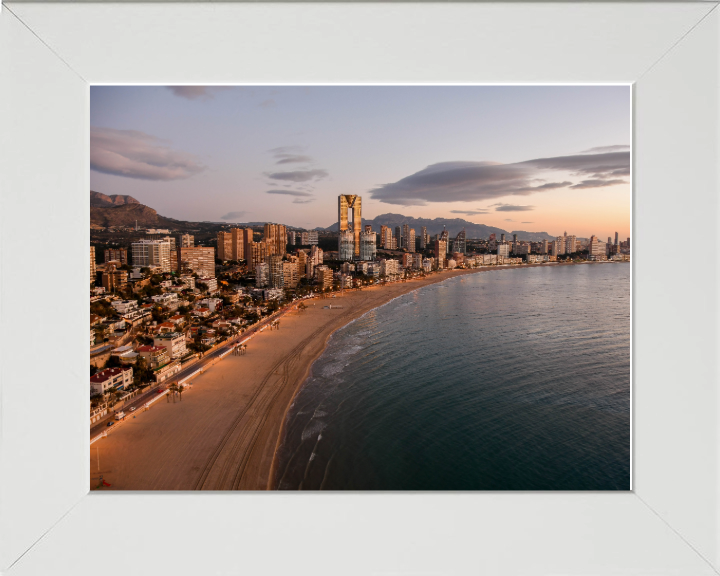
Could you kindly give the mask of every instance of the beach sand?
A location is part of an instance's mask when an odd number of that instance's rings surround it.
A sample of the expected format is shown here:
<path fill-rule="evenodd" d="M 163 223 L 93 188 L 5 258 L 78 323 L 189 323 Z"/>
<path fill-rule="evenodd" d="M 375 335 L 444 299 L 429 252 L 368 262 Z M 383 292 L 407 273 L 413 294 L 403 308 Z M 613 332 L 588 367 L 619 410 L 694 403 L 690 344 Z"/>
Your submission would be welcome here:
<path fill-rule="evenodd" d="M 306 300 L 307 311 L 293 310 L 281 317 L 279 331 L 266 329 L 247 342 L 247 354 L 239 356 L 230 354 L 193 380 L 181 400 L 168 402 L 163 398 L 146 411 L 139 413 L 90 447 L 90 487 L 95 490 L 100 474 L 110 486 L 103 490 L 257 490 L 272 489 L 273 461 L 287 411 L 298 389 L 306 379 L 313 361 L 322 353 L 331 334 L 350 321 L 396 297 L 426 285 L 461 275 L 514 267 L 500 267 L 449 271 L 416 280 L 346 292 L 342 297 Z"/>

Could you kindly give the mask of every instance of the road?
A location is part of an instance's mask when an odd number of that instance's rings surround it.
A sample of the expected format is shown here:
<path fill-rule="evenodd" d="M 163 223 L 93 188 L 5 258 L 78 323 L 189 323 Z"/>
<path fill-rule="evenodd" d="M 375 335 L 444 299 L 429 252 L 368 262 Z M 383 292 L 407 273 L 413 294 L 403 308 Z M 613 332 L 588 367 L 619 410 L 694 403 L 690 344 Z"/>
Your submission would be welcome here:
<path fill-rule="evenodd" d="M 126 403 L 122 408 L 126 418 L 131 417 L 135 414 L 129 410 L 134 407 L 137 412 L 147 402 L 158 394 L 158 390 L 165 389 L 173 382 L 178 382 L 209 365 L 222 354 L 227 351 L 238 342 L 251 337 L 256 333 L 264 328 L 271 322 L 279 318 L 293 308 L 301 300 L 298 300 L 283 310 L 272 315 L 261 321 L 245 332 L 237 335 L 220 346 L 208 353 L 199 361 L 178 372 L 171 380 L 158 384 L 154 384 L 144 392 Z M 108 431 L 108 422 L 114 419 L 114 414 L 110 411 L 107 416 L 90 427 L 90 440 Z"/>

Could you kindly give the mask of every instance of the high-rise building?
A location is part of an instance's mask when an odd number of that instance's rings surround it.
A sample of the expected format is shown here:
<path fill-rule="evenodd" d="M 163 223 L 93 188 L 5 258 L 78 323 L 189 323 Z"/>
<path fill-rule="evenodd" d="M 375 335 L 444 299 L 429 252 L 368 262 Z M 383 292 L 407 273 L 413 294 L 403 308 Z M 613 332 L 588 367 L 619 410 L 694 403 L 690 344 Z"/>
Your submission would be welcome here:
<path fill-rule="evenodd" d="M 328 266 L 320 265 L 315 268 L 317 278 L 317 282 L 318 286 L 321 290 L 325 290 L 333 287 L 333 272 Z"/>
<path fill-rule="evenodd" d="M 282 262 L 283 275 L 284 279 L 284 288 L 295 288 L 299 281 L 299 275 L 298 271 L 299 267 L 299 261 L 297 257 L 292 257 L 292 260 Z"/>
<path fill-rule="evenodd" d="M 318 231 L 309 231 L 307 232 L 302 232 L 301 237 L 301 245 L 318 245 Z"/>
<path fill-rule="evenodd" d="M 355 244 L 354 246 L 355 235 L 353 231 L 349 230 L 340 231 L 339 237 L 338 258 L 342 261 L 354 260 L 355 255 Z"/>
<path fill-rule="evenodd" d="M 565 250 L 567 254 L 571 254 L 578 251 L 577 239 L 575 235 L 571 235 L 566 237 Z"/>
<path fill-rule="evenodd" d="M 354 254 L 357 259 L 360 255 L 360 236 L 362 224 L 361 203 L 361 197 L 357 195 L 339 195 L 338 200 L 338 213 L 339 231 L 341 235 L 344 231 L 349 230 L 353 232 L 354 238 Z M 349 212 L 352 214 L 352 226 L 350 225 Z"/>
<path fill-rule="evenodd" d="M 412 253 L 412 268 L 415 269 L 422 269 L 422 264 L 423 258 L 422 254 L 418 253 Z"/>
<path fill-rule="evenodd" d="M 425 250 L 427 246 L 427 227 L 424 226 L 420 228 L 420 248 L 421 250 Z"/>
<path fill-rule="evenodd" d="M 565 254 L 566 244 L 565 238 L 562 236 L 558 236 L 553 244 L 556 244 L 556 250 L 553 251 L 553 255 L 561 255 Z"/>
<path fill-rule="evenodd" d="M 609 235 L 607 242 L 608 245 L 611 245 L 612 244 L 612 240 L 610 236 Z"/>
<path fill-rule="evenodd" d="M 388 250 L 392 249 L 392 243 L 393 237 L 391 228 L 387 226 L 381 225 L 380 239 L 380 243 L 383 248 Z"/>
<path fill-rule="evenodd" d="M 220 231 L 217 235 L 217 258 L 220 260 L 232 260 L 232 234 L 229 232 Z"/>
<path fill-rule="evenodd" d="M 286 255 L 287 243 L 287 229 L 285 225 L 270 223 L 266 223 L 264 227 L 264 239 L 268 245 L 268 254 L 272 256 L 276 254 L 282 256 Z"/>
<path fill-rule="evenodd" d="M 256 275 L 256 288 L 262 288 L 269 286 L 269 264 L 264 262 L 259 264 L 255 267 Z"/>
<path fill-rule="evenodd" d="M 408 252 L 415 252 L 415 230 L 409 227 L 406 223 L 403 227 L 403 247 L 405 247 Z"/>
<path fill-rule="evenodd" d="M 165 241 L 149 240 L 142 240 L 131 244 L 133 265 L 137 267 L 155 267 L 161 272 L 170 272 L 170 254 L 171 244 Z"/>
<path fill-rule="evenodd" d="M 497 254 L 498 256 L 509 257 L 510 249 L 510 244 L 505 243 L 501 242 L 502 243 L 497 246 Z"/>
<path fill-rule="evenodd" d="M 204 247 L 196 246 L 194 247 L 180 247 L 178 250 L 178 270 L 183 273 L 190 270 L 198 274 L 199 277 L 208 278 L 215 278 L 215 249 L 212 247 Z"/>
<path fill-rule="evenodd" d="M 96 279 L 96 272 L 95 251 L 95 247 L 91 245 L 90 248 L 90 285 L 94 284 Z"/>
<path fill-rule="evenodd" d="M 458 234 L 455 239 L 453 247 L 453 251 L 458 253 L 465 254 L 466 252 L 466 232 L 464 228 Z"/>
<path fill-rule="evenodd" d="M 316 246 L 312 246 L 311 251 L 306 264 L 306 277 L 311 280 L 315 274 L 315 268 L 323 264 L 323 250 Z"/>
<path fill-rule="evenodd" d="M 267 243 L 263 242 L 251 242 L 247 245 L 248 249 L 246 259 L 249 268 L 252 269 L 256 268 L 259 264 L 265 261 L 267 255 Z"/>
<path fill-rule="evenodd" d="M 395 230 L 396 248 L 401 250 L 402 246 L 403 248 L 401 227 L 400 226 L 396 226 Z"/>
<path fill-rule="evenodd" d="M 124 270 L 118 270 L 114 264 L 107 264 L 102 275 L 102 284 L 106 291 L 110 292 L 114 291 L 121 290 L 127 285 L 128 277 L 128 273 Z"/>
<path fill-rule="evenodd" d="M 104 262 L 118 261 L 121 265 L 128 264 L 127 249 L 123 248 L 118 248 L 116 249 L 105 249 L 104 254 Z"/>
<path fill-rule="evenodd" d="M 399 265 L 398 260 L 390 259 L 384 259 L 380 261 L 380 274 L 389 279 L 395 279 L 399 274 Z"/>
<path fill-rule="evenodd" d="M 367 230 L 360 235 L 360 261 L 371 261 L 375 259 L 376 255 L 376 233 Z"/>
<path fill-rule="evenodd" d="M 589 242 L 588 247 L 588 256 L 598 256 L 606 254 L 606 247 L 605 243 L 599 241 L 595 235 L 592 235 Z"/>
<path fill-rule="evenodd" d="M 231 231 L 231 250 L 230 255 L 232 260 L 237 261 L 244 259 L 244 236 L 243 229 L 233 228 Z"/>
<path fill-rule="evenodd" d="M 194 235 L 187 234 L 183 234 L 180 238 L 180 246 L 183 247 L 194 247 Z"/>
<path fill-rule="evenodd" d="M 501 244 L 505 242 L 505 234 L 503 234 L 505 233 L 501 234 L 501 238 L 500 240 Z"/>
<path fill-rule="evenodd" d="M 243 253 L 243 257 L 251 270 L 254 269 L 250 263 L 252 247 L 251 246 L 253 242 L 254 234 L 252 228 L 246 228 L 242 230 Z"/>
<path fill-rule="evenodd" d="M 447 240 L 442 238 L 442 234 L 436 236 L 435 245 L 435 255 L 437 262 L 438 269 L 441 269 L 445 267 L 446 256 L 447 252 Z"/>
<path fill-rule="evenodd" d="M 513 243 L 515 244 L 517 241 L 517 234 L 513 234 Z"/>
<path fill-rule="evenodd" d="M 273 288 L 284 288 L 284 273 L 282 255 L 274 254 L 267 257 L 266 261 L 269 267 L 269 286 Z"/>
<path fill-rule="evenodd" d="M 297 233 L 294 231 L 289 231 L 287 234 L 287 244 L 291 246 L 295 246 L 296 244 L 296 239 Z"/>
<path fill-rule="evenodd" d="M 368 225 L 370 224 L 364 226 L 364 232 L 369 233 L 373 232 L 372 231 L 372 225 Z"/>
<path fill-rule="evenodd" d="M 619 245 L 619 235 L 617 231 L 615 233 L 615 238 L 614 245 L 617 246 Z"/>
<path fill-rule="evenodd" d="M 440 240 L 444 241 L 445 243 L 446 250 L 445 254 L 447 255 L 450 251 L 450 248 L 449 235 L 448 231 L 444 229 L 442 233 L 440 235 Z M 445 255 L 445 259 L 447 259 L 446 257 Z"/>
<path fill-rule="evenodd" d="M 489 237 L 488 241 L 491 242 L 495 241 L 496 239 L 496 235 L 497 234 L 493 233 L 489 235 Z"/>
<path fill-rule="evenodd" d="M 305 269 L 307 262 L 308 258 L 308 254 L 307 250 L 297 250 L 296 255 L 298 266 L 298 275 L 301 276 L 305 275 Z"/>

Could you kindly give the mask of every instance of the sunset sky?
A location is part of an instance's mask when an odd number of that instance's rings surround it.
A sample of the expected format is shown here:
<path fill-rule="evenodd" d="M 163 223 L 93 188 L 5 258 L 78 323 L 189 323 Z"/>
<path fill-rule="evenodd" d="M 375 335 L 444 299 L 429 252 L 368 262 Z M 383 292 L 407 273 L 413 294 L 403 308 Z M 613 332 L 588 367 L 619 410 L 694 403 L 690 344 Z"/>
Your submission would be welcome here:
<path fill-rule="evenodd" d="M 337 194 L 361 194 L 364 219 L 389 212 L 424 218 L 459 218 L 508 230 L 543 231 L 556 236 L 565 232 L 582 237 L 630 236 L 630 173 L 631 107 L 629 86 L 260 86 L 234 87 L 98 86 L 91 88 L 91 189 L 106 194 L 128 194 L 166 216 L 182 220 L 235 222 L 270 221 L 305 228 L 332 225 L 337 219 Z"/>

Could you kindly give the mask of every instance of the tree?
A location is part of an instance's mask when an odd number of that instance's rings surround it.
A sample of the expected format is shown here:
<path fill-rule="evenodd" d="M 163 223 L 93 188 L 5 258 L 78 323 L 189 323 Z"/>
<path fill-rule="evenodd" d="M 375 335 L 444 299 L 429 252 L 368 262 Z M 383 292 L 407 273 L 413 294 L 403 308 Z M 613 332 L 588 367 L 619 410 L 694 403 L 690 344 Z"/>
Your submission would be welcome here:
<path fill-rule="evenodd" d="M 182 397 L 182 393 L 186 387 L 184 386 L 186 385 L 179 384 L 178 387 L 179 398 L 181 402 Z"/>
<path fill-rule="evenodd" d="M 168 385 L 168 391 L 172 392 L 173 394 L 173 403 L 175 403 L 175 395 L 178 391 L 179 389 L 177 384 L 173 382 L 169 387 Z"/>

